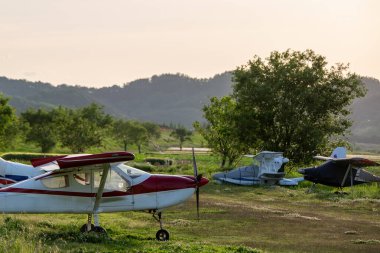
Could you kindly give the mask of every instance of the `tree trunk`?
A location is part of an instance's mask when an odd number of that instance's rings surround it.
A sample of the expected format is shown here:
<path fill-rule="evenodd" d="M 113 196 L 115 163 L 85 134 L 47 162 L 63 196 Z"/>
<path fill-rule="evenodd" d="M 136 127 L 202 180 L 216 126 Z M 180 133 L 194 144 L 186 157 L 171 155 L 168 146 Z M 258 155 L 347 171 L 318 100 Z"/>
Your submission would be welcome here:
<path fill-rule="evenodd" d="M 127 151 L 127 141 L 124 141 L 124 151 Z"/>
<path fill-rule="evenodd" d="M 224 168 L 225 166 L 226 161 L 226 157 L 224 154 L 222 157 L 221 168 Z"/>
<path fill-rule="evenodd" d="M 138 151 L 140 155 L 141 153 L 141 145 L 139 144 L 138 147 Z"/>

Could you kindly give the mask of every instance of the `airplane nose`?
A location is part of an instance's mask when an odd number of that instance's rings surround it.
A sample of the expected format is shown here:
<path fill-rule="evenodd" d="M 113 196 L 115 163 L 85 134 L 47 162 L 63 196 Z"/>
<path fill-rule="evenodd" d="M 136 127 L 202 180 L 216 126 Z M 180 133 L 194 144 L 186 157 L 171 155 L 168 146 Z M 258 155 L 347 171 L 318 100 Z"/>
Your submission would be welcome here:
<path fill-rule="evenodd" d="M 198 184 L 200 188 L 201 187 L 207 184 L 209 181 L 207 178 L 204 177 L 203 176 Z"/>

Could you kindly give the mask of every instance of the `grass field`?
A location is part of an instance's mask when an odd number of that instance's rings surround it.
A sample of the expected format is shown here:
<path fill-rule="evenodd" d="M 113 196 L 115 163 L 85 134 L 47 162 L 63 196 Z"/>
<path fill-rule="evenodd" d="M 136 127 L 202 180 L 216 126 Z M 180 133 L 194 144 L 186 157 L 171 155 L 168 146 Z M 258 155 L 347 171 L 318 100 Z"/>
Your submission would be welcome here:
<path fill-rule="evenodd" d="M 182 204 L 167 210 L 163 213 L 164 226 L 170 233 L 170 242 L 159 242 L 155 240 L 155 234 L 159 227 L 158 223 L 146 212 L 131 212 L 107 214 L 100 214 L 101 225 L 108 230 L 108 236 L 99 236 L 92 233 L 82 235 L 78 228 L 86 222 L 86 215 L 68 214 L 3 214 L 0 218 L 0 252 L 197 252 L 347 252 L 380 252 L 380 187 L 376 184 L 361 185 L 346 189 L 347 194 L 336 194 L 334 188 L 319 186 L 310 194 L 304 193 L 311 184 L 304 182 L 299 186 L 290 188 L 280 187 L 243 187 L 216 183 L 212 181 L 201 189 L 201 218 L 197 222 L 194 198 Z M 154 171 L 161 173 L 180 174 L 192 174 L 191 158 L 190 154 L 149 154 L 148 156 L 166 157 L 175 160 L 175 165 L 168 167 L 153 167 Z M 201 172 L 208 177 L 213 173 L 219 170 L 217 157 L 203 154 L 196 157 Z M 136 161 L 141 163 L 146 155 L 137 155 Z M 239 161 L 243 164 L 250 164 L 250 159 Z M 373 172 L 380 174 L 380 169 L 372 168 Z"/>

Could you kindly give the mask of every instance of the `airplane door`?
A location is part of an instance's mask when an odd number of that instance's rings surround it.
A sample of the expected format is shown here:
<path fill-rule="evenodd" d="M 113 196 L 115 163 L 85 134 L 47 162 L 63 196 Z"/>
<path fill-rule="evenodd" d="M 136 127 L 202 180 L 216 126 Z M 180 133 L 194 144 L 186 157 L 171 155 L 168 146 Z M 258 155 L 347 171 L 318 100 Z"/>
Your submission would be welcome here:
<path fill-rule="evenodd" d="M 107 176 L 106 182 L 104 188 L 103 195 L 100 201 L 100 208 L 106 211 L 115 211 L 132 210 L 134 201 L 132 191 L 132 178 L 126 178 L 125 175 L 121 176 L 114 170 L 110 169 Z M 97 193 L 102 175 L 102 171 L 93 171 L 93 193 L 95 194 Z M 95 197 L 93 197 L 93 203 L 95 203 Z"/>
<path fill-rule="evenodd" d="M 73 191 L 77 192 L 78 193 L 83 196 L 73 196 L 71 205 L 78 209 L 86 211 L 92 210 L 93 208 L 93 203 L 92 192 L 93 186 L 91 181 L 92 175 L 91 171 L 83 172 L 78 172 L 80 171 L 76 172 L 73 172 L 73 173 L 69 175 L 70 181 L 71 179 L 70 185 Z"/>

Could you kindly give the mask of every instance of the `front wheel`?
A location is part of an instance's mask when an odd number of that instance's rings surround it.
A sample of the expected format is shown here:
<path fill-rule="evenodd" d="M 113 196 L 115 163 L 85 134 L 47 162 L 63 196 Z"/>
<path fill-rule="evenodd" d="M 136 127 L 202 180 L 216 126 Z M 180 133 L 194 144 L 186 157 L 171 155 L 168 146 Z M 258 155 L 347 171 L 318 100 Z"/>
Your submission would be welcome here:
<path fill-rule="evenodd" d="M 102 227 L 98 226 L 95 226 L 91 231 L 95 232 L 99 234 L 107 234 L 106 230 Z"/>
<path fill-rule="evenodd" d="M 85 224 L 80 228 L 80 232 L 85 233 L 85 232 L 89 232 L 93 230 L 95 226 L 93 225 L 95 224 L 91 224 L 91 230 L 89 231 L 87 231 L 87 224 Z"/>
<path fill-rule="evenodd" d="M 168 231 L 164 230 L 165 229 L 161 229 L 157 231 L 156 235 L 156 239 L 159 241 L 168 241 L 169 239 L 169 235 Z"/>

